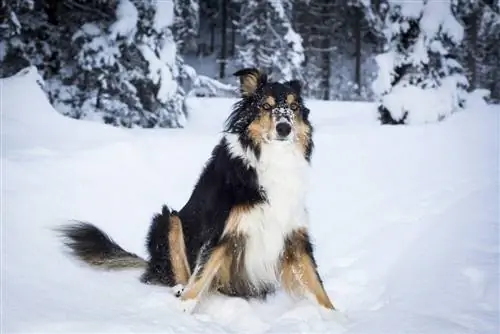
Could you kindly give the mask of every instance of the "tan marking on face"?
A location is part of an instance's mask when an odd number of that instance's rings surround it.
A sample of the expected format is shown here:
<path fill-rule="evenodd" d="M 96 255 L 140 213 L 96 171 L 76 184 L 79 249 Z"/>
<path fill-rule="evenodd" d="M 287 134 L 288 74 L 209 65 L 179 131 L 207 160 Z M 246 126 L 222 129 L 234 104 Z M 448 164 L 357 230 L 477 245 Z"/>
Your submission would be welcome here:
<path fill-rule="evenodd" d="M 272 96 L 267 96 L 264 101 L 264 103 L 268 103 L 271 107 L 275 107 L 276 105 L 276 99 Z"/>
<path fill-rule="evenodd" d="M 170 260 L 174 277 L 176 284 L 187 284 L 190 275 L 190 271 L 188 263 L 187 258 L 185 247 L 184 237 L 182 229 L 182 224 L 180 218 L 176 216 L 170 216 L 170 227 L 168 235 Z"/>
<path fill-rule="evenodd" d="M 271 132 L 274 131 L 275 123 L 272 117 L 269 112 L 261 112 L 258 118 L 253 121 L 249 126 L 247 131 L 249 136 L 256 146 L 260 145 L 265 139 L 269 139 Z"/>
<path fill-rule="evenodd" d="M 311 128 L 304 122 L 302 118 L 298 117 L 297 116 L 294 126 L 296 132 L 297 140 L 297 144 L 303 153 L 305 153 L 308 149 L 311 132 Z"/>
<path fill-rule="evenodd" d="M 296 98 L 295 94 L 288 94 L 286 98 L 286 103 L 289 105 L 293 103 L 294 102 L 296 102 Z"/>

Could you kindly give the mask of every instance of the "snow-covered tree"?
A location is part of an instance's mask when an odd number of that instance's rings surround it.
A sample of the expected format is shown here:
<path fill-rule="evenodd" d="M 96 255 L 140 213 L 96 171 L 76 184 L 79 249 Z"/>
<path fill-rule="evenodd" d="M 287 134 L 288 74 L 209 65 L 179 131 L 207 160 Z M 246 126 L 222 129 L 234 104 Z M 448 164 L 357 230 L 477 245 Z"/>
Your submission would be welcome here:
<path fill-rule="evenodd" d="M 423 0 L 409 1 L 390 0 L 386 24 L 386 36 L 388 43 L 386 52 L 377 56 L 376 60 L 379 67 L 378 76 L 374 83 L 373 88 L 380 99 L 378 108 L 381 122 L 385 124 L 407 124 L 432 122 L 441 120 L 462 107 L 465 98 L 467 83 L 462 67 L 456 59 L 456 48 L 461 42 L 465 31 L 452 13 L 452 0 L 432 1 Z"/>
<path fill-rule="evenodd" d="M 293 6 L 293 1 L 289 0 L 280 1 L 268 0 L 262 1 L 250 0 L 252 1 L 243 2 L 241 8 L 241 17 L 239 23 L 239 27 L 242 40 L 237 48 L 237 62 L 240 67 L 258 67 L 270 72 L 275 80 L 289 80 L 293 78 L 301 78 L 303 69 L 304 53 L 301 36 L 293 29 L 291 22 L 291 18 Z"/>
<path fill-rule="evenodd" d="M 172 30 L 172 26 L 174 22 L 174 1 L 147 0 L 135 0 L 140 11 L 145 13 L 145 17 L 139 21 L 135 44 L 146 61 L 148 70 L 147 76 L 148 80 L 142 84 L 144 88 L 140 94 L 143 105 L 147 104 L 149 110 L 155 114 L 156 121 L 160 126 L 175 127 L 182 126 L 185 121 L 186 111 L 184 104 L 185 92 L 179 84 L 182 75 L 181 70 L 184 63 L 178 53 Z"/>
<path fill-rule="evenodd" d="M 110 2 L 106 0 L 75 0 L 70 2 L 47 1 L 41 4 L 57 4 L 61 6 L 39 6 L 29 11 L 16 7 L 21 31 L 17 34 L 12 33 L 5 43 L 5 54 L 0 60 L 4 75 L 9 75 L 28 65 L 34 65 L 42 73 L 46 83 L 45 87 L 51 101 L 59 112 L 74 118 L 96 119 L 115 126 L 134 127 L 178 127 L 184 124 L 186 116 L 185 94 L 181 81 L 197 77 L 195 72 L 187 76 L 183 71 L 184 64 L 178 52 L 172 31 L 175 3 L 171 0 L 121 0 Z"/>
<path fill-rule="evenodd" d="M 460 58 L 466 69 L 466 73 L 470 83 L 470 89 L 490 90 L 492 100 L 500 100 L 500 60 L 500 49 L 497 44 L 500 39 L 500 2 L 492 0 L 483 1 L 477 0 L 455 0 L 454 11 L 459 19 L 463 22 L 466 32 L 460 53 Z"/>
<path fill-rule="evenodd" d="M 179 51 L 183 53 L 196 52 L 198 45 L 197 41 L 199 26 L 199 0 L 175 0 L 174 21 L 172 28 Z"/>

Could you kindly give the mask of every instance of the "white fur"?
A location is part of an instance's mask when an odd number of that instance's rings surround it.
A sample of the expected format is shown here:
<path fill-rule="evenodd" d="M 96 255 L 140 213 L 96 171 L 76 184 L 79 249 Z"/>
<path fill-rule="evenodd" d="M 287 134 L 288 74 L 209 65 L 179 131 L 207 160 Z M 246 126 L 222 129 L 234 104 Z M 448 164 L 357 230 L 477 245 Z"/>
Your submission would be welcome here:
<path fill-rule="evenodd" d="M 273 141 L 262 144 L 260 158 L 257 160 L 254 154 L 249 150 L 245 150 L 239 143 L 236 137 L 228 134 L 227 138 L 230 143 L 231 154 L 245 159 L 247 163 L 256 169 L 260 186 L 265 190 L 268 202 L 255 207 L 250 213 L 243 217 L 239 225 L 240 232 L 244 233 L 247 237 L 247 242 L 245 252 L 245 265 L 247 273 L 254 284 L 265 283 L 276 284 L 278 279 L 277 264 L 283 250 L 285 238 L 289 233 L 298 228 L 307 226 L 308 222 L 307 213 L 305 206 L 306 194 L 308 186 L 308 173 L 309 165 L 305 159 L 303 153 L 295 142 L 289 141 Z"/>
<path fill-rule="evenodd" d="M 234 134 L 225 134 L 225 138 L 228 144 L 229 152 L 233 158 L 242 158 L 244 162 L 253 167 L 257 165 L 258 161 L 255 155 L 252 151 L 248 149 L 244 149 L 239 140 L 238 136 Z"/>

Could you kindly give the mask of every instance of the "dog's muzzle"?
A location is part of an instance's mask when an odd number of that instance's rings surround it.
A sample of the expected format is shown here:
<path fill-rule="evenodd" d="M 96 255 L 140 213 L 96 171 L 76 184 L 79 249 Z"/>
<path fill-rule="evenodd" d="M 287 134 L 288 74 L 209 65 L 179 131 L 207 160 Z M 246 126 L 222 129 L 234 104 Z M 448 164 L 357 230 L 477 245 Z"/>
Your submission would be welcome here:
<path fill-rule="evenodd" d="M 289 140 L 292 132 L 293 112 L 290 108 L 284 107 L 277 107 L 273 112 L 276 119 L 276 127 L 275 125 L 276 135 L 278 140 Z"/>

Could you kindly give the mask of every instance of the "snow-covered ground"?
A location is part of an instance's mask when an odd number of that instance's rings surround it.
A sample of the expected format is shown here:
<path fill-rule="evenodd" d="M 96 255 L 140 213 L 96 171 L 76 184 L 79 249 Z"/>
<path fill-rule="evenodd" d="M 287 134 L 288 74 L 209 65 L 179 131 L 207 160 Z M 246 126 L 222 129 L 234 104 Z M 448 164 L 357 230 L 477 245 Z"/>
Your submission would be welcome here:
<path fill-rule="evenodd" d="M 78 121 L 62 116 L 51 108 L 31 74 L 1 80 L 2 209 L 1 224 L 1 333 L 152 333 L 396 333 L 499 333 L 499 179 L 499 107 L 484 107 L 455 115 L 444 123 L 403 127 L 380 126 L 375 122 L 370 104 L 309 101 L 316 133 L 309 207 L 319 269 L 329 295 L 345 317 L 343 321 L 326 317 L 307 301 L 293 301 L 281 292 L 264 303 L 248 302 L 235 298 L 215 297 L 203 303 L 198 313 L 192 315 L 181 313 L 176 306 L 177 301 L 166 288 L 141 285 L 138 280 L 140 272 L 103 272 L 90 269 L 68 257 L 51 229 L 69 219 L 89 220 L 101 227 L 126 249 L 145 256 L 144 239 L 151 215 L 165 202 L 179 209 L 187 199 L 203 165 L 220 134 L 222 123 L 233 101 L 224 99 L 191 99 L 192 117 L 186 129 L 170 130 L 120 129 L 89 121 Z"/>

